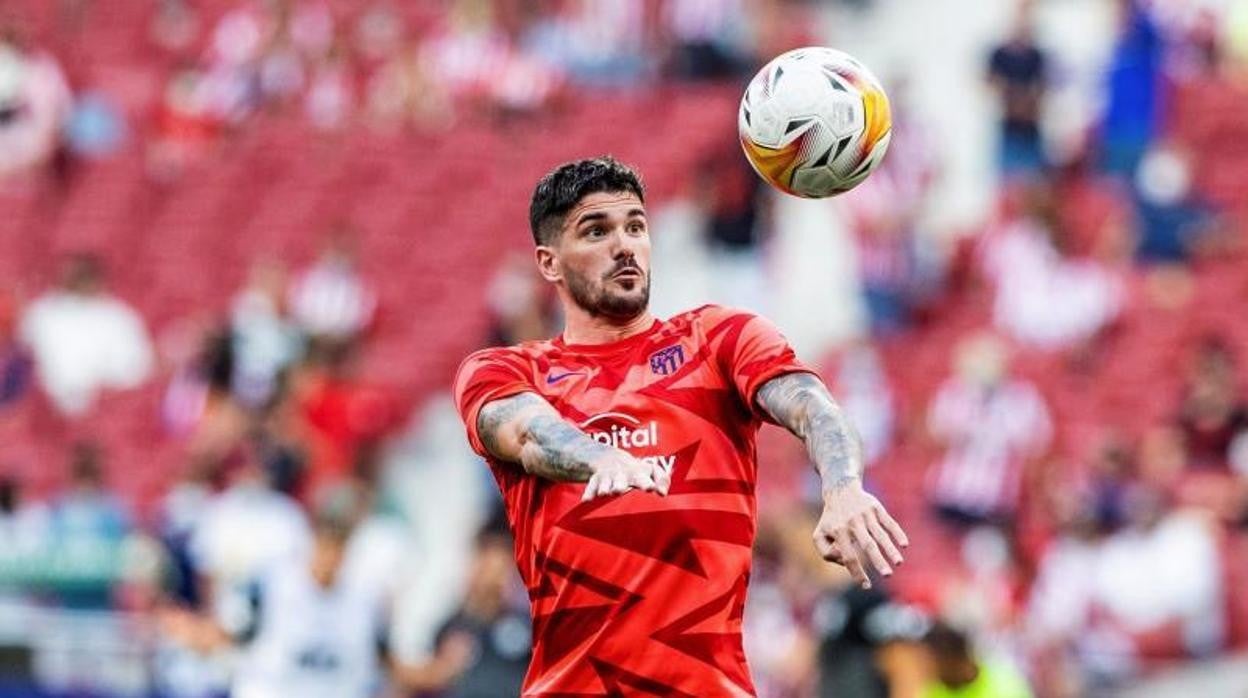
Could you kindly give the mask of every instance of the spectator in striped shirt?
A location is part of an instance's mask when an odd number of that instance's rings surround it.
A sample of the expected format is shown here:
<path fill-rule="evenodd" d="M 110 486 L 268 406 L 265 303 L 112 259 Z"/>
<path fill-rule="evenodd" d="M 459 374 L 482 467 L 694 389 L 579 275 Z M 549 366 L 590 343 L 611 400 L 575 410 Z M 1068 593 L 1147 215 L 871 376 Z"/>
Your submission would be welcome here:
<path fill-rule="evenodd" d="M 963 341 L 957 351 L 955 373 L 939 389 L 928 413 L 928 430 L 943 447 L 943 453 L 928 473 L 930 494 L 938 510 L 954 520 L 967 523 L 1005 523 L 1011 519 L 1016 510 L 1021 478 L 1028 461 L 1043 454 L 1051 441 L 1052 426 L 1048 409 L 1039 392 L 1028 380 L 1009 376 L 1007 351 L 1003 343 L 992 335 L 979 335 Z"/>

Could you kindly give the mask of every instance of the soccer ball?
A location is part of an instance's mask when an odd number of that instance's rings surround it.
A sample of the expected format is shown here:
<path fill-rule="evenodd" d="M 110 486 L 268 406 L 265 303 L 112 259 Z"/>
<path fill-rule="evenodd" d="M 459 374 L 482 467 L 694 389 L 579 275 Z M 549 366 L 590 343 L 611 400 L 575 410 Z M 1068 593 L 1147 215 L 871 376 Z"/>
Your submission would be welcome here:
<path fill-rule="evenodd" d="M 891 118 L 889 100 L 879 82 L 862 63 L 842 52 L 824 47 L 807 47 L 785 52 L 768 63 L 753 77 L 742 99 L 738 115 L 739 136 L 748 161 L 762 178 L 784 192 L 806 198 L 824 198 L 846 192 L 865 180 L 883 159 L 891 137 Z"/>

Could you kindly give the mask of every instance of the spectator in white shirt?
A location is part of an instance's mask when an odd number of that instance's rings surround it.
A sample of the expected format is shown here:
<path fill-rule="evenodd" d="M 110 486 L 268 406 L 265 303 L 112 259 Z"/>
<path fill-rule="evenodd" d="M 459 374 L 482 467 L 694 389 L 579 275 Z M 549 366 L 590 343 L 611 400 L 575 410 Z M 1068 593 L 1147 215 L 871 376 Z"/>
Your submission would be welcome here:
<path fill-rule="evenodd" d="M 1222 566 L 1218 558 L 1218 536 L 1210 516 L 1193 510 L 1168 510 L 1165 494 L 1156 488 L 1138 482 L 1129 487 L 1125 501 L 1126 525 L 1104 537 L 1063 535 L 1049 547 L 1040 562 L 1027 613 L 1027 626 L 1031 644 L 1045 649 L 1060 648 L 1071 652 L 1084 682 L 1099 683 L 1114 682 L 1136 675 L 1148 662 L 1205 655 L 1220 648 L 1224 638 Z"/>
<path fill-rule="evenodd" d="M 90 409 L 98 392 L 104 388 L 127 389 L 138 387 L 148 376 L 152 367 L 152 349 L 148 333 L 141 318 L 133 308 L 105 290 L 103 269 L 98 259 L 86 253 L 69 258 L 60 286 L 35 299 L 21 318 L 19 335 L 33 355 L 39 382 L 58 410 L 66 416 L 80 416 Z"/>
<path fill-rule="evenodd" d="M 349 231 L 340 229 L 331 236 L 318 261 L 298 278 L 290 289 L 290 309 L 297 324 L 312 337 L 334 340 L 348 340 L 360 334 L 372 321 L 376 308 L 377 300 L 374 291 L 364 282 L 357 269 L 353 238 Z"/>
<path fill-rule="evenodd" d="M 276 262 L 262 260 L 253 265 L 247 285 L 235 296 L 231 311 L 232 346 L 234 362 L 232 385 L 234 394 L 247 406 L 263 405 L 277 391 L 280 374 L 303 355 L 302 339 L 298 329 L 287 315 L 284 293 L 287 278 L 285 268 Z"/>
<path fill-rule="evenodd" d="M 1057 234 L 1048 191 L 1038 188 L 1026 193 L 1029 212 L 985 237 L 982 253 L 982 269 L 995 289 L 993 313 L 996 326 L 1019 342 L 1036 348 L 1053 350 L 1071 347 L 1091 338 L 1119 316 L 1123 303 L 1123 279 L 1117 271 L 1096 258 L 1078 258 L 1064 255 L 1053 242 Z"/>
<path fill-rule="evenodd" d="M 31 49 L 15 30 L 0 28 L 0 139 L 0 178 L 18 181 L 33 168 L 47 162 L 59 142 L 62 127 L 69 116 L 73 99 L 60 67 L 52 56 L 44 52 Z"/>

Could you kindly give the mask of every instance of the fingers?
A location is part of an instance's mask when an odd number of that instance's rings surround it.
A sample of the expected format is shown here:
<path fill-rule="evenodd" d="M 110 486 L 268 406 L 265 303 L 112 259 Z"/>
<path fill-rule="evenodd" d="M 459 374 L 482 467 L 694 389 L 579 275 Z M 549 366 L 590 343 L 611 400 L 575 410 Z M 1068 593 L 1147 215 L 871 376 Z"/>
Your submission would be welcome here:
<path fill-rule="evenodd" d="M 891 576 L 893 570 L 883 553 L 880 547 L 872 537 L 863 518 L 858 518 L 851 525 L 850 532 L 855 544 L 866 556 L 877 571 L 884 576 Z"/>
<path fill-rule="evenodd" d="M 595 473 L 590 477 L 585 486 L 581 500 L 583 502 L 593 500 L 597 495 L 600 484 L 603 478 L 600 473 Z"/>
<path fill-rule="evenodd" d="M 614 472 L 610 479 L 610 485 L 606 493 L 609 494 L 622 494 L 628 490 L 631 486 L 629 472 L 622 470 Z"/>
<path fill-rule="evenodd" d="M 878 516 L 866 516 L 866 523 L 867 529 L 871 536 L 878 544 L 886 557 L 894 566 L 903 564 L 903 557 L 901 553 L 894 544 L 892 539 L 887 533 L 881 525 Z"/>
<path fill-rule="evenodd" d="M 908 538 L 902 528 L 888 513 L 883 507 L 877 505 L 875 512 L 880 522 L 898 544 L 903 547 L 907 547 L 909 544 Z"/>
<path fill-rule="evenodd" d="M 661 465 L 648 463 L 639 459 L 633 459 L 625 465 L 614 464 L 610 467 L 594 473 L 586 483 L 581 500 L 588 501 L 597 497 L 622 494 L 631 489 L 655 492 L 666 497 L 671 485 L 671 474 Z"/>
<path fill-rule="evenodd" d="M 850 539 L 850 534 L 846 530 L 843 536 L 834 538 L 825 534 L 820 531 L 816 531 L 814 540 L 817 551 L 824 560 L 844 566 L 851 575 L 853 579 L 866 590 L 871 586 L 869 577 Z"/>
<path fill-rule="evenodd" d="M 656 490 L 660 495 L 665 496 L 668 494 L 671 484 L 671 474 L 663 466 L 655 466 L 653 473 L 653 479 L 656 486 Z"/>
<path fill-rule="evenodd" d="M 847 541 L 838 541 L 836 545 L 842 554 L 842 563 L 850 573 L 853 579 L 864 589 L 871 589 L 871 584 L 870 579 L 860 558 L 852 543 Z"/>
<path fill-rule="evenodd" d="M 834 544 L 829 538 L 816 532 L 814 540 L 817 551 L 822 558 L 827 561 L 840 564 L 840 557 Z"/>

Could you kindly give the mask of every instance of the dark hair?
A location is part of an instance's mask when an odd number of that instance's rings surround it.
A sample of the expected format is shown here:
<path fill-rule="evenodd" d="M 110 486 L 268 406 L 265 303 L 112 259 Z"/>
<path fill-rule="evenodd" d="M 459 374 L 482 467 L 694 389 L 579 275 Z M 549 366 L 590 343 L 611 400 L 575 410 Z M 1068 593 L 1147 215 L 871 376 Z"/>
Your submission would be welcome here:
<path fill-rule="evenodd" d="M 950 659 L 970 659 L 972 654 L 969 640 L 966 634 L 946 622 L 936 621 L 924 636 L 924 643 L 938 656 Z"/>
<path fill-rule="evenodd" d="M 631 168 L 608 155 L 596 158 L 579 160 L 562 164 L 541 178 L 536 186 L 532 197 L 529 218 L 535 245 L 545 245 L 553 242 L 562 226 L 564 216 L 584 197 L 592 193 L 607 192 L 621 192 L 634 193 L 644 204 L 644 188 L 637 173 Z"/>

